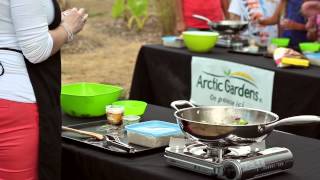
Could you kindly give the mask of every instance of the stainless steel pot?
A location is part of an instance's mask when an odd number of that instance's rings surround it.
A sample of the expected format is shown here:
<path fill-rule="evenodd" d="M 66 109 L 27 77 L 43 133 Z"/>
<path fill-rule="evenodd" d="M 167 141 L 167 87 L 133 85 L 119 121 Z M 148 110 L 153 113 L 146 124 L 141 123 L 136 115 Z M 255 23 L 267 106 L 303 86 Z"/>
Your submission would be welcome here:
<path fill-rule="evenodd" d="M 213 22 L 209 19 L 205 17 L 200 15 L 194 14 L 193 17 L 200 20 L 205 21 L 206 21 L 210 29 L 213 30 L 217 31 L 221 34 L 236 34 L 244 30 L 248 27 L 248 21 L 240 21 L 226 20 L 218 22 Z"/>
<path fill-rule="evenodd" d="M 268 136 L 276 126 L 287 125 L 311 123 L 320 122 L 320 116 L 306 115 L 291 117 L 279 120 L 278 114 L 266 111 L 250 108 L 226 106 L 207 106 L 195 107 L 192 103 L 182 100 L 171 102 L 171 106 L 177 110 L 174 115 L 180 127 L 185 134 L 191 138 L 210 145 L 223 147 L 227 146 L 242 145 L 249 145 L 253 143 L 260 142 Z M 239 117 L 248 121 L 248 125 L 233 125 L 234 119 Z M 178 106 L 184 106 L 186 105 L 192 106 L 188 108 L 179 109 Z"/>

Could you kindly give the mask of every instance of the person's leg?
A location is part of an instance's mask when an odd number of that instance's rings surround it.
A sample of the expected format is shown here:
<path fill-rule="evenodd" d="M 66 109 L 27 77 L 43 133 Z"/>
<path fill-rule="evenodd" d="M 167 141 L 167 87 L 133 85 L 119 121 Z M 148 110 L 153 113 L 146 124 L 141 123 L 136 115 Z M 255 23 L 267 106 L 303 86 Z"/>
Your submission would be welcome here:
<path fill-rule="evenodd" d="M 38 172 L 37 173 L 38 155 L 38 144 L 39 140 L 38 133 L 39 129 L 38 120 L 38 113 L 36 104 L 26 103 L 19 103 L 0 99 L 0 180 L 37 180 Z"/>

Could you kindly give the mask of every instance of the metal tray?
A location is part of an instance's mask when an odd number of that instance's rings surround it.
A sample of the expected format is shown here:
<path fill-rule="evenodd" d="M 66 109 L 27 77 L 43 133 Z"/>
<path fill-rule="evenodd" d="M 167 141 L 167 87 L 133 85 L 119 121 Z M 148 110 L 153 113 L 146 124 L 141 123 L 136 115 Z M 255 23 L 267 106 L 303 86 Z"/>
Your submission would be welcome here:
<path fill-rule="evenodd" d="M 131 152 L 128 152 L 122 149 L 112 146 L 106 145 L 105 141 L 100 141 L 93 138 L 85 135 L 81 135 L 77 133 L 66 131 L 62 131 L 62 138 L 65 140 L 73 142 L 100 150 L 111 153 L 121 155 L 129 156 L 138 155 L 155 152 L 160 152 L 158 151 L 164 150 L 164 147 L 160 147 L 154 148 L 145 147 L 129 143 L 127 138 L 126 133 L 123 127 L 108 125 L 105 120 L 101 121 L 97 121 L 86 123 L 76 124 L 67 126 L 69 127 L 80 130 L 88 131 L 97 133 L 107 135 L 117 136 L 121 142 L 129 145 L 133 147 L 135 151 Z"/>

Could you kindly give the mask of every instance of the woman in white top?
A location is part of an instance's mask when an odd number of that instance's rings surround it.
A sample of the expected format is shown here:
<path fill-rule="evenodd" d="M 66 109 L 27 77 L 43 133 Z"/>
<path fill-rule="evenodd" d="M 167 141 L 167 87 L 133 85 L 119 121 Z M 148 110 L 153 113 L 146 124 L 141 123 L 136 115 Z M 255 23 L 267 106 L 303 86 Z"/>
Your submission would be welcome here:
<path fill-rule="evenodd" d="M 1 0 L 0 3 L 0 179 L 13 180 L 20 180 L 49 179 L 56 180 L 60 179 L 60 131 L 61 127 L 60 106 L 61 69 L 59 49 L 66 43 L 72 41 L 74 35 L 81 31 L 86 21 L 88 15 L 81 9 L 74 8 L 64 12 L 61 19 L 61 13 L 56 0 Z"/>
<path fill-rule="evenodd" d="M 243 35 L 248 36 L 256 41 L 258 45 L 262 46 L 266 46 L 269 42 L 268 41 L 272 38 L 278 36 L 278 29 L 277 25 L 267 26 L 258 25 L 257 20 L 262 17 L 264 18 L 272 16 L 281 0 L 231 0 L 230 5 L 228 10 L 230 14 L 230 20 L 241 20 L 250 21 L 248 31 L 244 32 L 243 31 Z"/>

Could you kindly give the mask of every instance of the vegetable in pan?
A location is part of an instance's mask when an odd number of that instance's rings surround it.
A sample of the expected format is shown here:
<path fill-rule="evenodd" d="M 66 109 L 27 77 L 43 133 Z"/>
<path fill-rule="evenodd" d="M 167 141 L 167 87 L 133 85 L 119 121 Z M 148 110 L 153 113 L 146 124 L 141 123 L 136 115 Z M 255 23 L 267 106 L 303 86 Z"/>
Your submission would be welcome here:
<path fill-rule="evenodd" d="M 235 120 L 233 122 L 234 125 L 247 125 L 248 123 L 248 121 L 244 119 L 237 117 L 239 118 L 235 118 Z"/>

